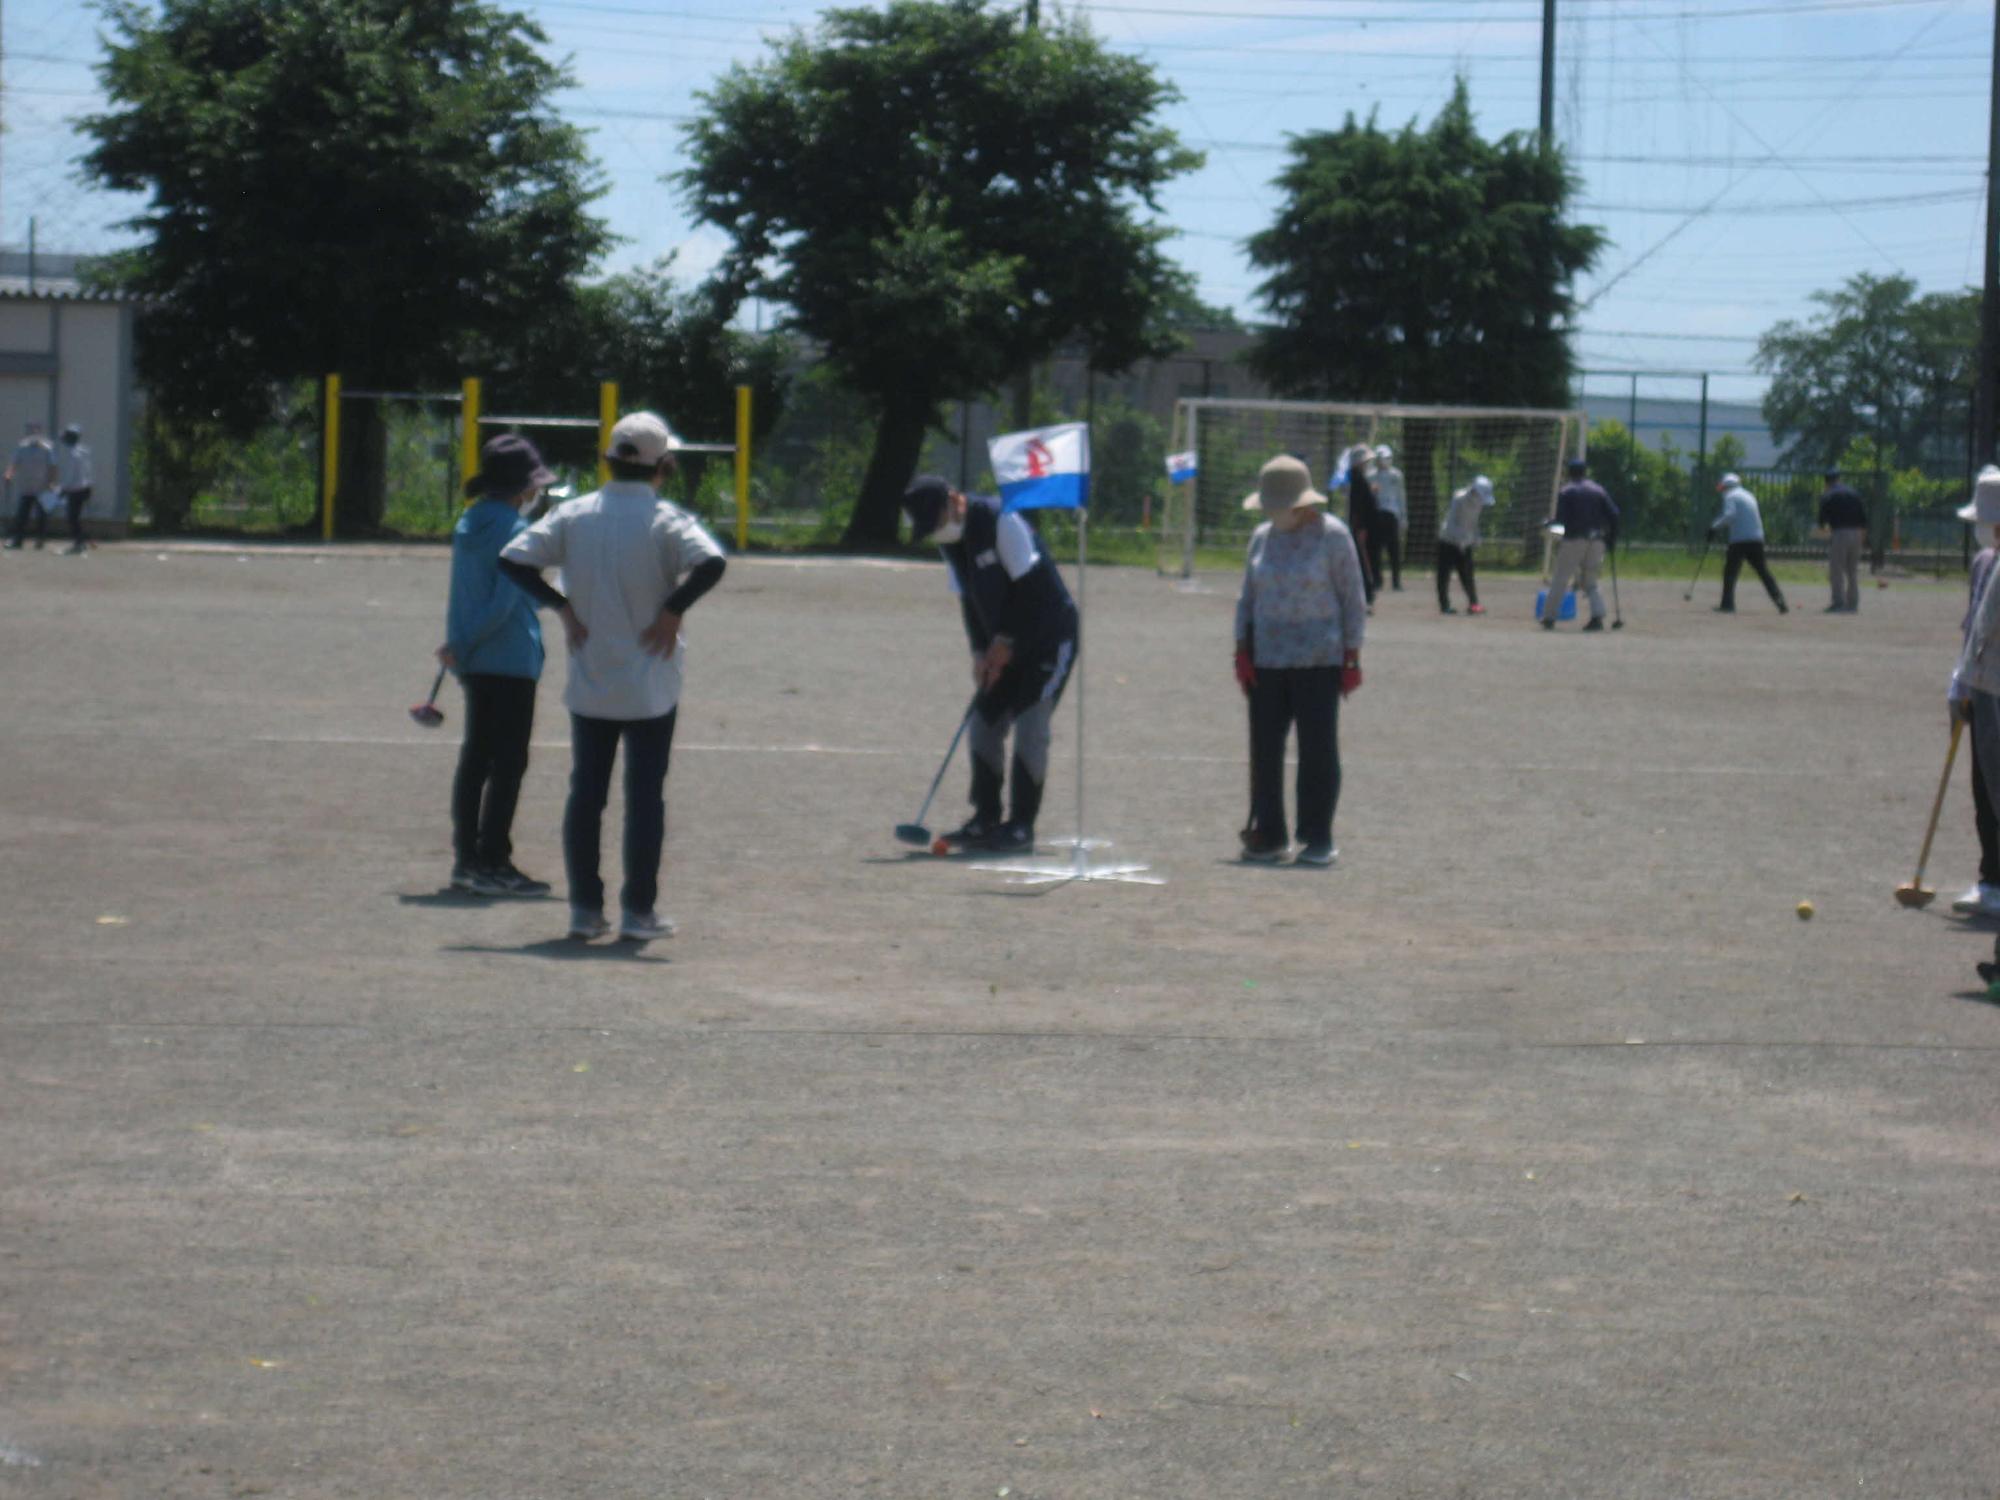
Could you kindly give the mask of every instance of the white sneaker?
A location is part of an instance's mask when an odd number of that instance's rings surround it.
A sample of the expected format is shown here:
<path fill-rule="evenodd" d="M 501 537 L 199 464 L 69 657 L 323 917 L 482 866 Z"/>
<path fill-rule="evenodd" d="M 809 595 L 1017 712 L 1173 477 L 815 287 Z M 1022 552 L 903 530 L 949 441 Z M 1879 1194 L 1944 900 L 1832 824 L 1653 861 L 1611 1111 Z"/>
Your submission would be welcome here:
<path fill-rule="evenodd" d="M 2000 887 L 1978 883 L 1968 889 L 1951 903 L 1953 912 L 1963 915 L 1977 915 L 2000 916 Z"/>
<path fill-rule="evenodd" d="M 1294 862 L 1303 865 L 1322 867 L 1329 867 L 1337 863 L 1338 849 L 1330 843 L 1316 843 L 1307 846 L 1298 853 Z"/>
<path fill-rule="evenodd" d="M 619 928 L 619 937 L 629 940 L 644 941 L 672 936 L 676 929 L 674 923 L 651 912 L 638 913 L 623 912 Z"/>
<path fill-rule="evenodd" d="M 588 941 L 608 935 L 612 929 L 602 912 L 573 906 L 571 910 L 568 936 L 574 940 Z"/>

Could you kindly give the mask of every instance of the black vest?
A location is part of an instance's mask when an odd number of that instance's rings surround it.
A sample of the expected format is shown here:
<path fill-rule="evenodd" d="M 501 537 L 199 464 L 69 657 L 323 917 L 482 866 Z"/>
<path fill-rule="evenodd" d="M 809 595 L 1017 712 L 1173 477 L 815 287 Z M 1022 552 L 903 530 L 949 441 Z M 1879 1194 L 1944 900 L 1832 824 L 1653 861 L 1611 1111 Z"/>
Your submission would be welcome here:
<path fill-rule="evenodd" d="M 969 494 L 961 539 L 940 548 L 958 583 L 968 637 L 975 651 L 984 650 L 994 636 L 1004 634 L 1014 641 L 1017 656 L 1036 656 L 1077 635 L 1077 616 L 1073 601 L 1045 547 L 1038 545 L 1036 562 L 1022 578 L 1010 579 L 996 546 L 1002 506 L 995 497 Z"/>

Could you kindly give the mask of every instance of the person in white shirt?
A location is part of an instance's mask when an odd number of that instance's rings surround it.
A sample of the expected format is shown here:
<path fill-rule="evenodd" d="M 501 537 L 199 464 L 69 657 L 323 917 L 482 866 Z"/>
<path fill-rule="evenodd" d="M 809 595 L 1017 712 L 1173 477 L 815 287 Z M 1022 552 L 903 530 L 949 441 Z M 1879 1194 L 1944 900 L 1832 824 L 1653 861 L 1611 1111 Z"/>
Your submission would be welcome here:
<path fill-rule="evenodd" d="M 1735 586 L 1746 561 L 1758 575 L 1780 614 L 1788 614 L 1788 604 L 1765 559 L 1763 526 L 1757 501 L 1735 473 L 1728 473 L 1721 478 L 1717 487 L 1722 496 L 1722 509 L 1711 523 L 1710 529 L 1727 528 L 1727 549 L 1723 573 L 1721 602 L 1715 607 L 1716 612 L 1735 612 Z"/>
<path fill-rule="evenodd" d="M 71 423 L 63 431 L 56 452 L 57 477 L 56 484 L 66 509 L 72 541 L 66 555 L 81 555 L 87 552 L 88 544 L 82 523 L 82 513 L 92 497 L 92 466 L 90 449 L 83 444 L 81 427 Z"/>
<path fill-rule="evenodd" d="M 510 541 L 500 553 L 500 571 L 561 617 L 570 651 L 565 701 L 571 713 L 573 763 L 563 830 L 573 938 L 588 940 L 608 933 L 599 863 L 602 814 L 620 741 L 625 748 L 625 873 L 619 936 L 642 941 L 671 934 L 674 926 L 655 912 L 664 833 L 664 789 L 682 684 L 684 613 L 722 577 L 726 562 L 717 543 L 691 515 L 657 495 L 657 486 L 675 472 L 678 441 L 659 415 L 639 411 L 616 423 L 605 459 L 613 478 L 600 490 L 560 505 Z M 561 567 L 568 597 L 542 580 L 541 569 Z"/>
<path fill-rule="evenodd" d="M 40 422 L 29 421 L 25 426 L 23 439 L 16 448 L 0 480 L 12 492 L 17 504 L 11 535 L 5 544 L 6 550 L 21 550 L 31 524 L 36 530 L 36 551 L 44 547 L 47 529 L 47 498 L 55 486 L 57 470 L 56 458 Z"/>
<path fill-rule="evenodd" d="M 1370 534 L 1371 565 L 1379 578 L 1381 574 L 1379 551 L 1386 549 L 1390 567 L 1391 588 L 1401 592 L 1401 565 L 1408 522 L 1405 481 L 1402 471 L 1395 466 L 1393 451 L 1389 445 L 1383 444 L 1374 449 L 1373 481 L 1378 514 L 1380 538 Z"/>
<path fill-rule="evenodd" d="M 1479 474 L 1466 486 L 1454 493 L 1442 521 L 1436 560 L 1436 586 L 1440 612 L 1444 614 L 1457 613 L 1450 602 L 1449 585 L 1455 570 L 1468 597 L 1468 614 L 1480 615 L 1485 612 L 1477 597 L 1473 553 L 1478 541 L 1483 510 L 1496 504 L 1491 479 Z"/>

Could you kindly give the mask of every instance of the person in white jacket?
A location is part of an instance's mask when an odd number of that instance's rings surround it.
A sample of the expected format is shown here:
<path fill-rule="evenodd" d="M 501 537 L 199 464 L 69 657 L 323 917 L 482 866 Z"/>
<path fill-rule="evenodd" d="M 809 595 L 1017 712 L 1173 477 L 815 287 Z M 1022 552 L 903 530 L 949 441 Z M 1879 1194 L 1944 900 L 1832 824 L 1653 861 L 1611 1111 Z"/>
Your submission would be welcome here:
<path fill-rule="evenodd" d="M 1721 602 L 1715 607 L 1716 612 L 1735 613 L 1735 587 L 1743 566 L 1748 563 L 1762 581 L 1780 615 L 1788 613 L 1788 604 L 1765 559 L 1763 527 L 1757 501 L 1735 473 L 1727 473 L 1718 482 L 1718 491 L 1722 496 L 1722 509 L 1711 523 L 1710 530 L 1725 528 L 1727 544 L 1723 575 Z"/>
<path fill-rule="evenodd" d="M 1436 563 L 1436 586 L 1440 612 L 1444 614 L 1457 613 L 1450 602 L 1449 587 L 1451 574 L 1456 571 L 1468 599 L 1467 613 L 1477 615 L 1486 612 L 1478 600 L 1474 573 L 1473 550 L 1478 543 L 1480 523 L 1484 509 L 1495 504 L 1492 481 L 1480 474 L 1453 495 L 1441 524 Z"/>
<path fill-rule="evenodd" d="M 1947 691 L 1950 714 L 1968 723 L 1972 737 L 1975 827 L 1981 846 L 1980 879 L 1951 905 L 1960 914 L 2000 917 L 2000 879 L 2000 841 L 1989 793 L 2000 786 L 2000 590 L 1990 586 L 1995 567 L 1990 552 L 1983 551 L 1973 566 L 1973 602 L 1964 626 L 1961 652 Z M 2000 468 L 1986 466 L 1978 477 L 1972 502 L 1958 512 L 1989 545 L 2000 544 Z"/>
<path fill-rule="evenodd" d="M 1380 538 L 1370 535 L 1371 564 L 1379 579 L 1381 575 L 1379 553 L 1386 549 L 1390 568 L 1391 588 L 1401 592 L 1401 565 L 1408 522 L 1405 480 L 1401 470 L 1394 465 L 1393 449 L 1384 443 L 1374 450 L 1373 480 L 1379 523 Z"/>

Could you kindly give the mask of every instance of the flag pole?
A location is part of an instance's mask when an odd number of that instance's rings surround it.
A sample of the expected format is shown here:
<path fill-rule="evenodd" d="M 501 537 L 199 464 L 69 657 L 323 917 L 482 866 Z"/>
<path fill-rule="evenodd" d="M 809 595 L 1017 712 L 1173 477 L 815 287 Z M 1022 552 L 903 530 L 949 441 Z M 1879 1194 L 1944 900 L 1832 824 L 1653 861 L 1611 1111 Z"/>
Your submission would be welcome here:
<path fill-rule="evenodd" d="M 1077 710 L 1076 837 L 1073 855 L 1078 876 L 1085 874 L 1088 861 L 1085 816 L 1085 708 L 1087 697 L 1085 686 L 1085 643 L 1082 638 L 1087 628 L 1087 527 L 1088 505 L 1077 510 L 1078 566 L 1078 583 Z"/>

